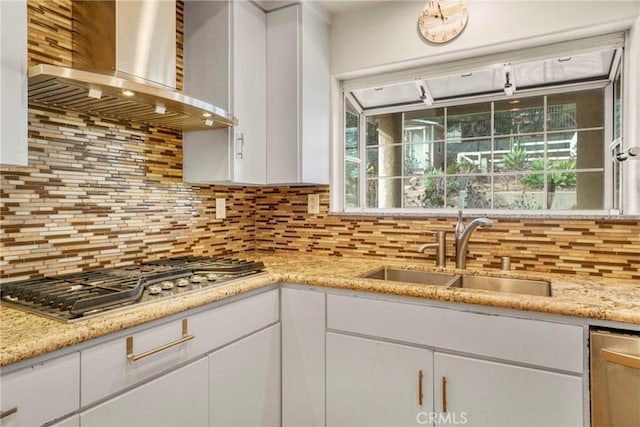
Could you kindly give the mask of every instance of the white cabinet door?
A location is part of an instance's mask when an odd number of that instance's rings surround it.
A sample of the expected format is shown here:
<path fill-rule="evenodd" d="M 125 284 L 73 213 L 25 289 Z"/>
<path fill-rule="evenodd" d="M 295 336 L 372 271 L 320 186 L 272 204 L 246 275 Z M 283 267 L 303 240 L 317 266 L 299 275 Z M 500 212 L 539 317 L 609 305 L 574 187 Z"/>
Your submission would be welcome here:
<path fill-rule="evenodd" d="M 326 414 L 327 426 L 416 426 L 425 413 L 430 414 L 433 408 L 433 352 L 424 349 L 328 332 L 326 336 L 327 355 L 326 368 L 326 391 L 327 395 Z"/>
<path fill-rule="evenodd" d="M 3 414 L 0 424 L 4 427 L 25 427 L 38 426 L 73 412 L 79 408 L 80 391 L 80 354 L 76 352 L 69 355 L 40 363 L 3 375 L 0 379 L 0 410 Z"/>
<path fill-rule="evenodd" d="M 167 374 L 120 395 L 85 412 L 81 413 L 81 426 L 111 426 L 115 427 L 130 426 L 140 427 L 145 426 L 153 427 L 204 426 L 208 425 L 208 417 L 207 402 L 208 390 L 207 373 L 208 367 L 207 358 L 202 358 L 195 362 Z"/>
<path fill-rule="evenodd" d="M 209 355 L 209 425 L 214 426 L 280 426 L 280 399 L 281 390 L 280 385 L 280 324 L 276 324 L 217 351 Z"/>
<path fill-rule="evenodd" d="M 434 376 L 436 395 L 435 410 L 441 414 L 439 420 L 443 423 L 437 425 L 450 425 L 455 419 L 460 422 L 464 419 L 468 426 L 583 426 L 582 391 L 582 378 L 563 374 L 445 354 L 436 352 L 434 358 Z M 447 381 L 443 388 L 443 378 Z M 443 406 L 446 397 L 446 408 Z"/>
<path fill-rule="evenodd" d="M 239 183 L 266 184 L 266 60 L 266 15 L 261 9 L 251 2 L 245 1 L 235 1 L 233 5 L 233 60 L 232 64 L 233 76 L 233 90 L 232 113 L 238 119 L 239 123 L 233 130 L 234 138 L 234 171 L 233 181 Z"/>
<path fill-rule="evenodd" d="M 232 49 L 231 41 L 232 9 L 228 2 L 218 1 L 186 1 L 184 7 L 184 93 L 211 103 L 232 113 L 231 61 Z M 193 183 L 202 183 L 231 182 L 233 177 L 233 148 L 231 144 L 232 129 L 216 129 L 183 133 L 183 181 Z"/>
<path fill-rule="evenodd" d="M 281 292 L 282 354 L 282 423 L 283 427 L 325 426 L 325 346 L 326 316 L 325 306 L 326 294 L 322 292 L 288 288 L 282 287 Z"/>
<path fill-rule="evenodd" d="M 74 415 L 56 423 L 49 426 L 47 427 L 80 427 L 80 416 L 78 415 Z"/>
<path fill-rule="evenodd" d="M 139 354 L 161 347 L 178 339 L 182 336 L 183 320 L 176 320 L 133 333 L 126 337 L 118 338 L 81 350 L 81 403 L 83 407 L 164 372 L 180 364 L 188 361 L 193 355 L 192 348 L 201 337 L 197 336 L 192 340 L 167 348 L 152 355 L 136 361 L 130 360 L 127 355 L 127 341 L 130 336 L 134 353 Z"/>
<path fill-rule="evenodd" d="M 263 10 L 250 1 L 195 1 L 185 3 L 185 93 L 205 100 L 226 109 L 238 119 L 238 125 L 233 128 L 183 133 L 183 174 L 185 182 L 202 183 L 233 183 L 266 184 L 266 137 L 267 133 L 266 78 L 266 16 Z"/>
<path fill-rule="evenodd" d="M 329 45 L 329 24 L 323 10 L 306 3 L 302 3 L 267 13 L 267 180 L 268 184 L 305 183 L 328 184 L 329 176 L 329 120 L 330 98 Z"/>
<path fill-rule="evenodd" d="M 0 109 L 0 164 L 24 166 L 28 165 L 28 141 L 27 137 L 28 119 L 27 88 L 27 4 L 26 0 L 16 0 L 12 1 L 0 1 Z"/>

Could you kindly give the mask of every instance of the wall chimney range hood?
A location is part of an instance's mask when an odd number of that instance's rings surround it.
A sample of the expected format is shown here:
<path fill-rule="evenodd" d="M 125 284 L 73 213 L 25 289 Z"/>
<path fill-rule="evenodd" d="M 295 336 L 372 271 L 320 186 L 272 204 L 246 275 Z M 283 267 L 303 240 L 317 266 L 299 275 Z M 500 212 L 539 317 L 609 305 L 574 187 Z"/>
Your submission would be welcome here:
<path fill-rule="evenodd" d="M 145 123 L 150 125 L 170 128 L 182 131 L 192 131 L 234 126 L 238 123 L 235 118 L 224 110 L 209 103 L 192 97 L 175 90 L 176 74 L 176 2 L 163 0 L 139 0 L 131 1 L 109 0 L 72 0 L 73 29 L 73 68 L 45 64 L 35 65 L 29 69 L 29 104 L 48 106 L 61 109 Z"/>

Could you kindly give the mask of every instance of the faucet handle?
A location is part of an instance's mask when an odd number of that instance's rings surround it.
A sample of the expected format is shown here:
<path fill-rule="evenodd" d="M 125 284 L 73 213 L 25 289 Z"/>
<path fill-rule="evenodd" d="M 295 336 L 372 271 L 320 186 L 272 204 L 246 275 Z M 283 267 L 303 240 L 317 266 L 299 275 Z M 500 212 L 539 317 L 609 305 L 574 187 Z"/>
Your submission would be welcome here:
<path fill-rule="evenodd" d="M 457 221 L 455 225 L 454 232 L 455 237 L 458 238 L 464 231 L 465 227 L 463 221 L 463 213 L 462 209 L 459 209 L 458 212 L 457 217 Z"/>
<path fill-rule="evenodd" d="M 444 267 L 446 263 L 446 231 L 427 231 L 426 234 L 432 234 L 436 236 L 436 243 L 428 243 L 422 244 L 418 247 L 417 251 L 421 253 L 425 251 L 428 248 L 436 248 L 436 265 L 440 267 Z"/>

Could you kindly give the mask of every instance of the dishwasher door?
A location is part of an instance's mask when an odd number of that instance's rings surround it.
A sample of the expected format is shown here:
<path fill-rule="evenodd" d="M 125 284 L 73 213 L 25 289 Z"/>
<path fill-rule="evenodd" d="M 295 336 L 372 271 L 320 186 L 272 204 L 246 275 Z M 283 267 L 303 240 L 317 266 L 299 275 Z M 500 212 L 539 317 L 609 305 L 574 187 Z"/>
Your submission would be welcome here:
<path fill-rule="evenodd" d="M 617 426 L 622 427 L 640 426 L 640 335 L 636 335 L 606 331 L 598 331 L 594 330 L 590 332 L 591 370 L 591 410 L 593 427 L 604 427 Z"/>

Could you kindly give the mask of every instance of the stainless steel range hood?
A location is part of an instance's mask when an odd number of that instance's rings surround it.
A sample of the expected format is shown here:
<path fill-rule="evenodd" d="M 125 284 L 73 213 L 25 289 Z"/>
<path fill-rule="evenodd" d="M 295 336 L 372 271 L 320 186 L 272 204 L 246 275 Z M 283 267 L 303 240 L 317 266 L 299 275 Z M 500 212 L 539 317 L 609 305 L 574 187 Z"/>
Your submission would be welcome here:
<path fill-rule="evenodd" d="M 186 95 L 175 90 L 176 74 L 176 2 L 163 0 L 99 0 L 74 0 L 72 4 L 73 22 L 73 68 L 42 64 L 29 68 L 29 103 L 138 122 L 185 131 L 190 131 L 233 126 L 238 122 L 224 110 L 204 101 Z"/>

